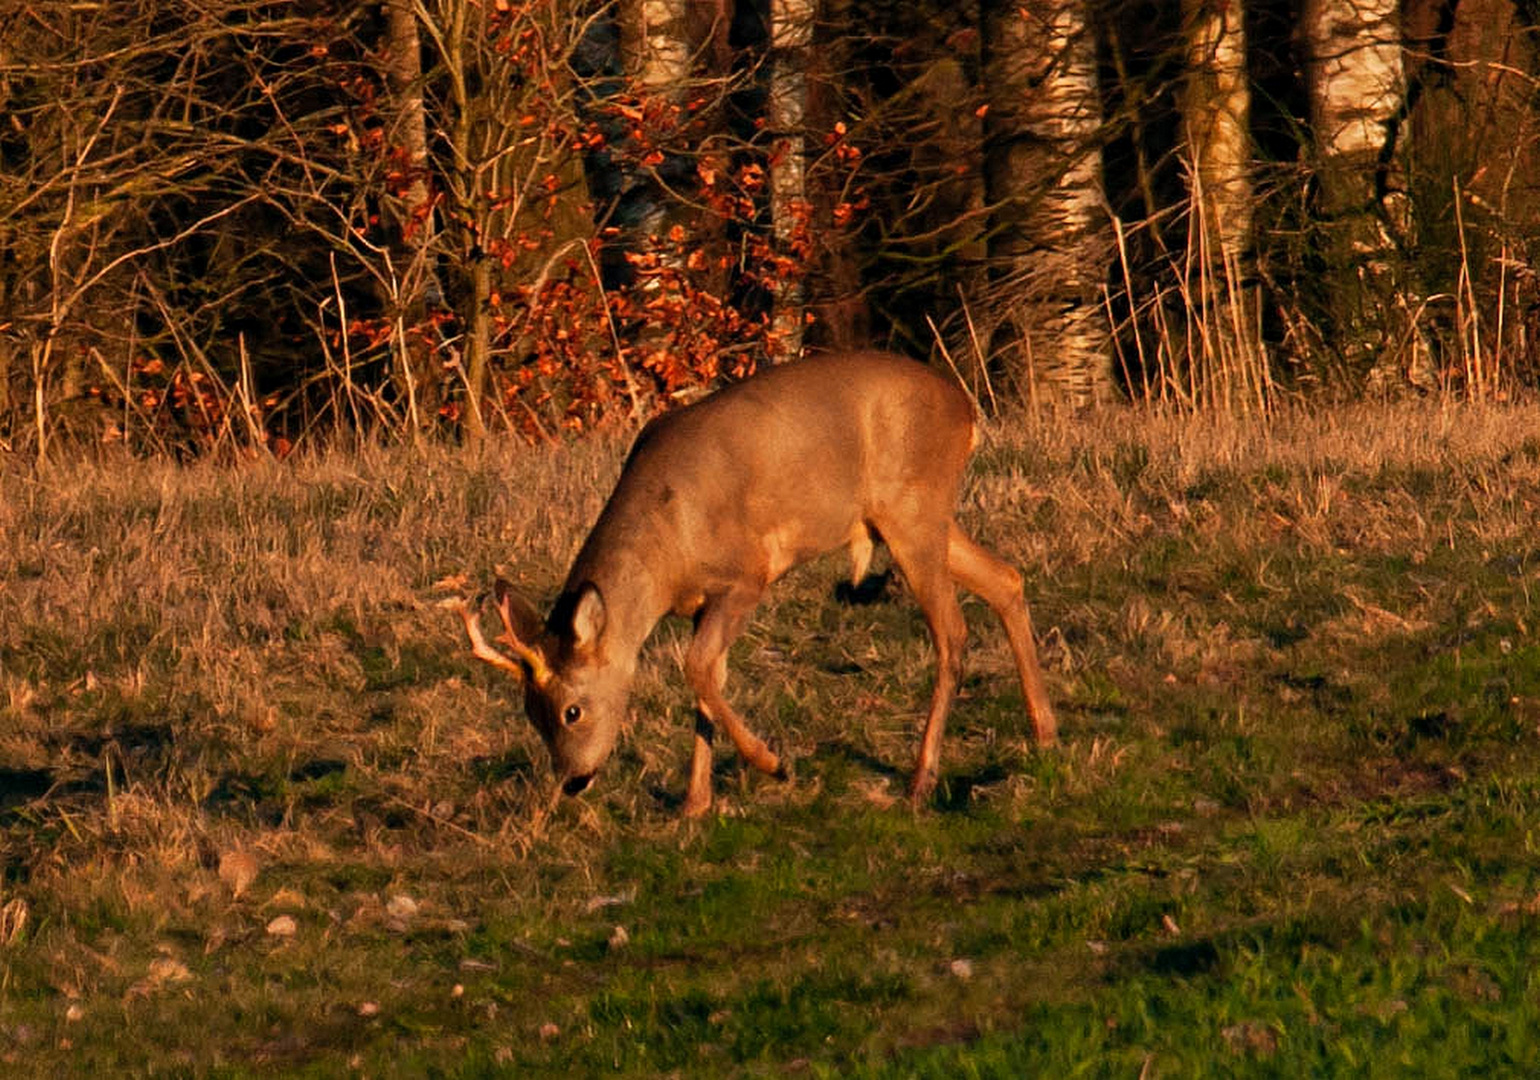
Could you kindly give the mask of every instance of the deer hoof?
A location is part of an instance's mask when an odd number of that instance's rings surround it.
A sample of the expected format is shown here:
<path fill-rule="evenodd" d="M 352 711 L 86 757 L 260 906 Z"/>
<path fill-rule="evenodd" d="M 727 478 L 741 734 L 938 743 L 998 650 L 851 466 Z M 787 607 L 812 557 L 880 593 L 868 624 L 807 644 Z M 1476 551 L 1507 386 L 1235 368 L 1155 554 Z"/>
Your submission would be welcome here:
<path fill-rule="evenodd" d="M 752 753 L 745 756 L 749 764 L 759 772 L 781 779 L 786 779 L 785 767 L 779 756 L 764 743 L 760 743 L 758 747 L 753 749 Z"/>
<path fill-rule="evenodd" d="M 911 782 L 908 795 L 911 808 L 917 811 L 921 809 L 931 796 L 936 786 L 937 780 L 937 773 L 933 770 L 922 769 L 916 773 Z"/>
<path fill-rule="evenodd" d="M 1045 706 L 1040 714 L 1033 715 L 1035 741 L 1040 748 L 1053 747 L 1057 742 L 1057 721 L 1051 712 Z"/>

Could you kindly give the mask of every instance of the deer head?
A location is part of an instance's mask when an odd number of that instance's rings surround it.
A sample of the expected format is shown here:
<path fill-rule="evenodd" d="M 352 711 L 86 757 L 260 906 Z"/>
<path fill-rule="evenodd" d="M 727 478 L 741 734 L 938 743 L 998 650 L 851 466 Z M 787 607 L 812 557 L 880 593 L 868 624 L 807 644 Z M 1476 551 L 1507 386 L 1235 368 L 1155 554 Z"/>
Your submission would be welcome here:
<path fill-rule="evenodd" d="M 605 649 L 606 607 L 598 588 L 589 584 L 559 600 L 549 620 L 544 620 L 499 577 L 495 587 L 496 609 L 505 631 L 495 640 L 512 652 L 512 658 L 484 640 L 476 612 L 462 601 L 455 604 L 471 640 L 474 655 L 523 681 L 526 713 L 548 748 L 557 780 L 565 794 L 576 794 L 585 790 L 614 747 L 626 712 L 631 676 L 630 664 L 611 662 Z"/>

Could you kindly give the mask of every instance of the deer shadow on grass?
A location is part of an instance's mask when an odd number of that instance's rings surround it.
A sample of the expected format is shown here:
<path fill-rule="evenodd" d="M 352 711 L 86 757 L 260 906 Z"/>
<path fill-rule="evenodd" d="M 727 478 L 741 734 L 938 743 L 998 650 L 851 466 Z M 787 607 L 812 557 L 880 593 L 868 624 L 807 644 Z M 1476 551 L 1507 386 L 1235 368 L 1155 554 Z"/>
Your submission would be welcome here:
<path fill-rule="evenodd" d="M 930 802 L 931 808 L 944 813 L 959 813 L 968 811 L 974 804 L 976 795 L 988 788 L 1007 780 L 1011 774 L 1000 762 L 989 762 L 967 773 L 943 774 L 939 779 L 936 792 Z"/>
<path fill-rule="evenodd" d="M 810 760 L 825 760 L 847 764 L 890 780 L 907 778 L 910 772 L 877 756 L 869 750 L 845 738 L 836 738 L 819 744 Z"/>
<path fill-rule="evenodd" d="M 1011 773 L 1003 763 L 994 761 L 965 772 L 943 772 L 932 795 L 922 804 L 922 808 L 944 813 L 966 812 L 974 803 L 977 794 L 1008 779 Z M 812 758 L 844 764 L 899 785 L 905 790 L 912 775 L 912 763 L 896 764 L 877 756 L 869 750 L 844 739 L 837 739 L 819 745 Z"/>
<path fill-rule="evenodd" d="M 801 769 L 787 761 L 790 773 L 787 783 L 796 783 L 799 771 L 806 777 L 818 776 L 822 771 L 844 767 L 886 780 L 905 790 L 912 773 L 910 764 L 896 764 L 843 737 L 817 744 L 813 752 L 801 760 Z M 934 793 L 924 804 L 924 808 L 950 814 L 967 812 L 974 804 L 977 794 L 1008 779 L 1011 773 L 1001 762 L 990 762 L 970 771 L 943 774 Z M 741 781 L 746 784 L 754 772 L 734 755 L 717 756 L 712 768 L 714 782 L 725 784 Z M 648 793 L 660 810 L 676 812 L 683 806 L 685 794 L 660 782 L 649 785 Z"/>
<path fill-rule="evenodd" d="M 99 795 L 108 791 L 113 782 L 122 783 L 124 779 L 160 774 L 172 765 L 176 747 L 173 724 L 120 724 L 96 733 L 60 732 L 45 743 L 58 763 L 43 767 L 0 767 L 0 812 L 58 802 L 80 795 Z"/>

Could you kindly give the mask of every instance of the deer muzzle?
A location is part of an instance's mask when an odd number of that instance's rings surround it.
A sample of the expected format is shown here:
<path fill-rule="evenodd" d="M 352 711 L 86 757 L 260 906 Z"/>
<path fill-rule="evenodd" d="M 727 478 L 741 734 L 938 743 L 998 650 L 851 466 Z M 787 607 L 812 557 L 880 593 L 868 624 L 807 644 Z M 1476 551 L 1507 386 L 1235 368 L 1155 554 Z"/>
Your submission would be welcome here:
<path fill-rule="evenodd" d="M 587 789 L 594 779 L 594 772 L 585 774 L 569 776 L 563 781 L 561 786 L 563 793 L 569 796 L 577 796 Z"/>

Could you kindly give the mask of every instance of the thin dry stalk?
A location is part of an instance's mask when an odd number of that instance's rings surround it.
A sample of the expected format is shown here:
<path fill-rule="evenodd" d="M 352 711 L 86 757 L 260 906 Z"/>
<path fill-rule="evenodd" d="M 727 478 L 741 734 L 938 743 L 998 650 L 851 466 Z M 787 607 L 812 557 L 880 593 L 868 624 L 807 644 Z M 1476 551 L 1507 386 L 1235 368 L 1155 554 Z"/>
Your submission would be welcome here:
<path fill-rule="evenodd" d="M 1143 401 L 1148 402 L 1155 400 L 1155 392 L 1150 381 L 1150 364 L 1144 341 L 1142 320 L 1139 316 L 1140 307 L 1133 290 L 1133 277 L 1128 250 L 1126 231 L 1120 218 L 1115 214 L 1110 214 L 1117 246 L 1120 270 L 1129 305 L 1129 323 L 1135 343 Z M 1134 383 L 1127 370 L 1125 359 L 1124 364 L 1124 383 L 1132 390 Z M 1107 300 L 1110 309 L 1111 298 L 1109 293 Z M 1109 325 L 1113 324 L 1109 309 Z"/>
<path fill-rule="evenodd" d="M 994 390 L 990 368 L 965 291 L 959 283 L 957 287 L 960 305 L 968 332 L 976 368 L 990 403 L 991 414 L 996 414 L 999 409 L 999 403 Z"/>

